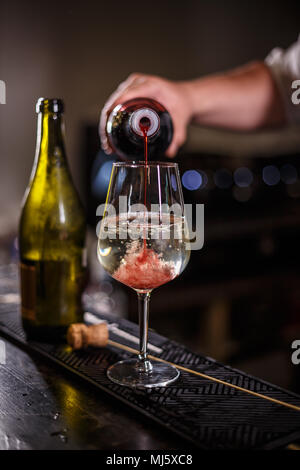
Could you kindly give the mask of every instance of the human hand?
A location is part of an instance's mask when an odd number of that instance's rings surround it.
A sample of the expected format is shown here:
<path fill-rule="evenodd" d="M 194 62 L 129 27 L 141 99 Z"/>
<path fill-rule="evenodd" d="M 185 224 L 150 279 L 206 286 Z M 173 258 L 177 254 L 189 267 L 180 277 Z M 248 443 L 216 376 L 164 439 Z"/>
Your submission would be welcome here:
<path fill-rule="evenodd" d="M 101 113 L 99 131 L 103 150 L 108 154 L 113 153 L 109 144 L 105 130 L 107 118 L 111 111 L 116 105 L 137 97 L 144 97 L 154 99 L 162 104 L 168 111 L 172 118 L 174 129 L 173 139 L 165 154 L 171 158 L 175 156 L 179 148 L 184 142 L 186 138 L 186 128 L 192 116 L 192 107 L 190 103 L 189 95 L 186 82 L 175 82 L 155 76 L 133 73 L 125 81 L 121 83 L 112 95 L 108 99 Z"/>

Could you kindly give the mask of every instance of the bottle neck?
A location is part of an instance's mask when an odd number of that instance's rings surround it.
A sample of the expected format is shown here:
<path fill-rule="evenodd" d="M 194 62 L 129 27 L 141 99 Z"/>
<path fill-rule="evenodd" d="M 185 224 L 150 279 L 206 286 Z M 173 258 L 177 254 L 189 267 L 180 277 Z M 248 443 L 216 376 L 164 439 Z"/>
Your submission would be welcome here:
<path fill-rule="evenodd" d="M 48 112 L 39 113 L 38 118 L 37 137 L 36 156 L 37 160 L 43 158 L 52 159 L 52 158 L 65 160 L 64 135 L 64 127 L 63 116 L 59 113 L 50 112 L 46 111 Z"/>

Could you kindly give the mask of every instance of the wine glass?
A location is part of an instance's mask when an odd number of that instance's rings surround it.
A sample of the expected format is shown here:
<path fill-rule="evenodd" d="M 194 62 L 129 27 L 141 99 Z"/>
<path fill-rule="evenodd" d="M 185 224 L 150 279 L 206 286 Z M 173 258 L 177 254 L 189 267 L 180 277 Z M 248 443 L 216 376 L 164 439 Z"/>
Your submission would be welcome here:
<path fill-rule="evenodd" d="M 178 378 L 180 372 L 171 365 L 149 360 L 147 353 L 149 306 L 150 297 L 152 290 L 176 278 L 187 265 L 190 255 L 187 225 L 185 220 L 182 190 L 177 163 L 140 162 L 118 162 L 113 164 L 103 216 L 100 227 L 97 252 L 98 258 L 104 269 L 115 279 L 132 288 L 137 292 L 140 330 L 140 345 L 138 358 L 121 361 L 109 367 L 107 374 L 112 381 L 121 385 L 139 388 L 165 386 Z"/>

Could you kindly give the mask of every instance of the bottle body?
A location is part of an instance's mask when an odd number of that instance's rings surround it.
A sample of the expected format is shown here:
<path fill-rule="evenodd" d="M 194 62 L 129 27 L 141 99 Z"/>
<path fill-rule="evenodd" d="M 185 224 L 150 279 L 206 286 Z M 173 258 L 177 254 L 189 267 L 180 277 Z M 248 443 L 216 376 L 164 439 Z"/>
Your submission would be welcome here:
<path fill-rule="evenodd" d="M 173 124 L 169 113 L 161 104 L 154 100 L 146 98 L 136 98 L 116 106 L 112 111 L 108 117 L 106 128 L 107 137 L 113 150 L 121 157 L 136 160 L 142 160 L 144 156 L 144 137 L 142 127 L 146 125 L 147 129 L 148 147 L 148 154 L 149 158 L 162 156 L 172 141 L 173 133 Z"/>
<path fill-rule="evenodd" d="M 81 296 L 85 281 L 85 215 L 70 175 L 64 149 L 61 111 L 53 105 L 53 100 L 44 100 L 39 106 L 37 153 L 29 186 L 26 192 L 19 225 L 19 239 L 22 323 L 29 338 L 44 340 L 60 341 L 70 323 L 82 321 Z"/>

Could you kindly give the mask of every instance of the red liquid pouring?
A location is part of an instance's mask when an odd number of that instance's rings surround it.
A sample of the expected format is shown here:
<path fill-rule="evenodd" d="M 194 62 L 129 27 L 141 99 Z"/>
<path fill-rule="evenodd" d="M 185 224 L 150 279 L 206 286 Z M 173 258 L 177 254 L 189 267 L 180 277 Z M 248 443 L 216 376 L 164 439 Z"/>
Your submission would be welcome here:
<path fill-rule="evenodd" d="M 113 277 L 119 281 L 135 289 L 143 291 L 150 291 L 152 289 L 168 282 L 176 277 L 174 270 L 171 264 L 163 261 L 156 252 L 148 248 L 146 242 L 146 212 L 144 218 L 144 226 L 143 249 L 136 251 L 134 242 L 124 258 L 123 262 L 117 270 L 113 273 Z M 150 126 L 150 122 L 148 118 L 143 118 L 140 122 L 140 128 L 143 134 L 144 142 L 145 173 L 144 178 L 144 204 L 147 209 L 147 188 L 148 166 L 148 138 L 147 133 Z"/>
<path fill-rule="evenodd" d="M 148 118 L 142 118 L 139 124 L 141 130 L 143 134 L 144 142 L 144 152 L 145 164 L 144 185 L 144 205 L 147 209 L 147 184 L 148 162 L 148 137 L 147 133 L 150 126 L 150 122 Z M 146 243 L 145 228 L 144 231 L 144 237 L 143 241 L 144 251 L 147 250 Z M 146 214 L 144 214 L 144 224 L 146 228 Z"/>
<path fill-rule="evenodd" d="M 147 167 L 148 163 L 148 140 L 147 135 L 150 125 L 151 124 L 149 119 L 146 117 L 145 117 L 141 119 L 139 125 L 141 130 L 143 134 L 144 140 L 144 154 L 146 165 Z"/>

